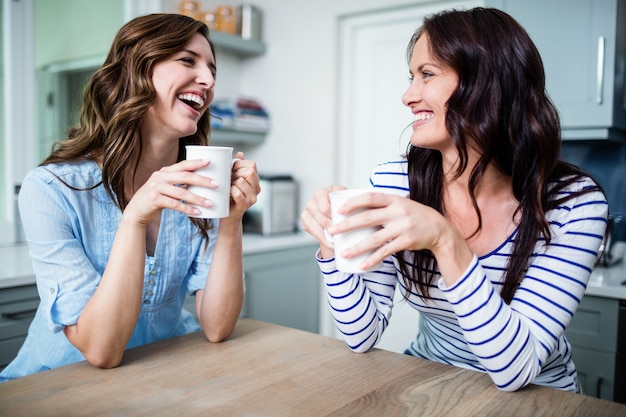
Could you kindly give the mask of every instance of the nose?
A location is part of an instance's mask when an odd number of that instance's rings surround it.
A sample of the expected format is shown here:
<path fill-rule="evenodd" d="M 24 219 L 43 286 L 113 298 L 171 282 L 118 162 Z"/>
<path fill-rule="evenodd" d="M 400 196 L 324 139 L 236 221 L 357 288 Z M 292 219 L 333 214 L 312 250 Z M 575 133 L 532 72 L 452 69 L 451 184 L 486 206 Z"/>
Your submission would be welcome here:
<path fill-rule="evenodd" d="M 214 74 L 212 70 L 209 66 L 202 66 L 198 71 L 196 79 L 199 84 L 206 87 L 208 89 L 214 87 L 215 83 L 215 78 Z"/>
<path fill-rule="evenodd" d="M 418 80 L 414 79 L 405 91 L 402 96 L 402 101 L 405 106 L 410 106 L 411 104 L 420 100 L 420 89 Z"/>

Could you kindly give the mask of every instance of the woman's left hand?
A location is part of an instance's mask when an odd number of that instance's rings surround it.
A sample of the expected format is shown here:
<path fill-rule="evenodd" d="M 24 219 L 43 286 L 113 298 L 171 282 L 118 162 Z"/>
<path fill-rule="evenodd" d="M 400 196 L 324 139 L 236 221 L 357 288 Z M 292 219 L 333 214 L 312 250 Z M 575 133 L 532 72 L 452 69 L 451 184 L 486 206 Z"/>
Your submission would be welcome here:
<path fill-rule="evenodd" d="M 353 257 L 369 250 L 376 250 L 366 261 L 368 266 L 376 264 L 395 253 L 404 250 L 416 250 L 427 249 L 432 251 L 436 257 L 443 253 L 442 249 L 450 243 L 456 244 L 458 239 L 465 243 L 452 224 L 434 209 L 401 196 L 375 192 L 359 195 L 349 200 L 342 207 L 343 214 L 349 214 L 352 210 L 366 209 L 329 228 L 329 232 L 333 234 L 364 227 L 383 227 L 368 239 L 356 245 L 344 252 L 343 256 Z"/>
<path fill-rule="evenodd" d="M 229 217 L 240 220 L 243 216 L 244 212 L 256 202 L 258 194 L 261 190 L 260 183 L 260 179 L 255 161 L 249 160 L 245 160 L 243 152 L 239 152 L 235 155 L 238 160 L 233 165 L 231 177 L 231 185 L 230 192 L 231 200 Z"/>

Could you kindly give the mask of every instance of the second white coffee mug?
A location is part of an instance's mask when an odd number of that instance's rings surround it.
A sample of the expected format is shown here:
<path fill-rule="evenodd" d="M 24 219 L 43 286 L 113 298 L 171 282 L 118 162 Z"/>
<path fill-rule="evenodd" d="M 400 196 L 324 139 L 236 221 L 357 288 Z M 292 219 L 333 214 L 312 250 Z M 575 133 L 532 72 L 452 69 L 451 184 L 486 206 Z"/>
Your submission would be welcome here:
<path fill-rule="evenodd" d="M 201 212 L 190 217 L 207 218 L 219 218 L 228 217 L 230 205 L 230 195 L 232 166 L 237 159 L 232 159 L 233 147 L 208 146 L 198 145 L 186 145 L 186 159 L 190 160 L 195 159 L 206 159 L 210 161 L 209 165 L 194 171 L 198 174 L 214 179 L 218 183 L 218 188 L 210 188 L 198 186 L 189 186 L 188 190 L 205 198 L 214 204 L 210 208 L 194 205 Z"/>
<path fill-rule="evenodd" d="M 331 236 L 326 232 L 327 239 L 334 244 L 335 262 L 338 269 L 343 272 L 355 273 L 364 272 L 380 268 L 383 263 L 378 263 L 365 270 L 361 269 L 360 266 L 375 250 L 369 251 L 355 257 L 347 258 L 340 256 L 342 252 L 367 238 L 381 228 L 379 227 L 368 227 L 337 234 Z M 351 198 L 364 193 L 372 193 L 377 191 L 373 189 L 349 189 L 333 191 L 329 194 L 331 209 L 332 221 L 334 225 L 349 217 L 363 210 L 352 211 L 348 216 L 339 214 L 339 209 L 345 202 Z"/>

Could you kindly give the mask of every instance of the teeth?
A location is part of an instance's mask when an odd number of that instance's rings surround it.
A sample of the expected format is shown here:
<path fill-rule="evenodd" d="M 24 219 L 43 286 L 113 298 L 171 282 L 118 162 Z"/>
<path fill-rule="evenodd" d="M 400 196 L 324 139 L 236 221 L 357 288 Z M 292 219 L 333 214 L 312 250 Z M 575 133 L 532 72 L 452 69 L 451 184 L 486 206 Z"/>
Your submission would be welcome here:
<path fill-rule="evenodd" d="M 417 121 L 421 121 L 429 119 L 433 117 L 434 115 L 431 113 L 418 113 L 416 114 L 415 115 L 415 120 Z"/>
<path fill-rule="evenodd" d="M 199 108 L 203 107 L 204 103 L 204 99 L 200 96 L 190 93 L 186 93 L 188 94 L 182 94 L 178 95 L 177 99 L 183 100 L 187 102 L 195 103 L 195 108 Z"/>

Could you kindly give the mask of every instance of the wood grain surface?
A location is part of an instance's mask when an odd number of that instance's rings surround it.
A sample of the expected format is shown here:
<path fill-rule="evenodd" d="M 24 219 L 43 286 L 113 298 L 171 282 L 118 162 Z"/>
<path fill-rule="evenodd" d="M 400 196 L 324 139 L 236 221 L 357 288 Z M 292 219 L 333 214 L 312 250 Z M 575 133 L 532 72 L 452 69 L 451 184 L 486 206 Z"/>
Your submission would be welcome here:
<path fill-rule="evenodd" d="M 0 384 L 0 416 L 166 416 L 170 417 L 207 416 L 373 416 L 533 416 L 626 416 L 625 405 L 533 385 L 512 394 L 496 390 L 488 375 L 377 349 L 364 354 L 351 353 L 342 341 L 302 331 L 248 319 L 241 319 L 232 337 L 223 343 L 210 344 L 201 333 L 185 335 L 127 351 L 121 366 L 103 371 L 83 362 L 21 378 Z"/>

